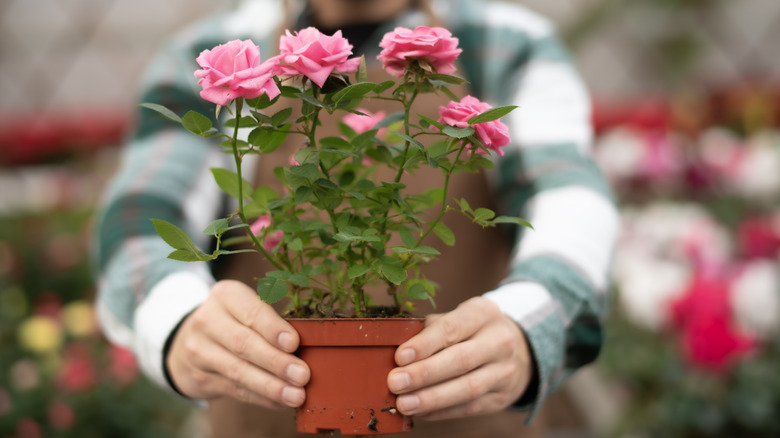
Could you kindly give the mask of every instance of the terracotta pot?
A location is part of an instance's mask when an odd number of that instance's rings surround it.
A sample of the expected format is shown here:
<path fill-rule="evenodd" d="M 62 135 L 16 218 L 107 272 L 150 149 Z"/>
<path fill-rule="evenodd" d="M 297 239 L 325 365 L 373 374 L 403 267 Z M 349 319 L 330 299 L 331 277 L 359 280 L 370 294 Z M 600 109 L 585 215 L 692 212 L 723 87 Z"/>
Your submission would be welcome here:
<path fill-rule="evenodd" d="M 395 367 L 394 356 L 397 346 L 421 331 L 424 326 L 424 319 L 412 318 L 399 318 L 357 319 L 336 318 L 332 319 L 287 319 L 300 334 L 301 343 L 297 355 L 308 364 L 311 370 L 311 379 L 306 388 L 306 402 L 296 412 L 297 431 L 305 433 L 324 433 L 338 430 L 344 435 L 374 435 L 406 432 L 412 429 L 412 418 L 402 415 L 395 410 L 396 396 L 389 391 L 386 381 L 389 371 Z"/>

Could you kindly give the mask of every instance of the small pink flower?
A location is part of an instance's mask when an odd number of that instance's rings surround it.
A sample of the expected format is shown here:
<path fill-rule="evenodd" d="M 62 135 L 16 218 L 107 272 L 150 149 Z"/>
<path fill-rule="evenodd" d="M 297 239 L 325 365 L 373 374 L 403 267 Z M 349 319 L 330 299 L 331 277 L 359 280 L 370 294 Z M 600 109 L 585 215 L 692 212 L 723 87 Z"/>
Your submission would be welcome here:
<path fill-rule="evenodd" d="M 283 236 L 283 232 L 279 230 L 266 235 L 264 241 L 265 249 L 270 252 L 281 243 Z M 250 231 L 255 235 L 261 234 L 266 228 L 270 227 L 270 215 L 261 215 L 254 223 L 250 225 Z"/>
<path fill-rule="evenodd" d="M 272 99 L 281 93 L 273 78 L 275 63 L 271 59 L 262 64 L 260 50 L 251 40 L 234 40 L 222 45 L 217 46 L 210 50 L 205 50 L 197 57 L 197 62 L 202 68 L 194 73 L 203 89 L 199 95 L 204 99 L 219 105 L 225 105 L 231 100 L 241 97 L 252 99 L 266 94 Z"/>
<path fill-rule="evenodd" d="M 468 126 L 468 120 L 492 108 L 489 104 L 482 102 L 471 96 L 465 96 L 460 102 L 450 101 L 446 107 L 440 106 L 440 113 L 439 122 L 448 125 L 460 128 L 464 128 Z M 494 120 L 473 125 L 476 137 L 480 140 L 487 149 L 494 150 L 501 156 L 504 152 L 500 148 L 510 143 L 508 128 L 504 123 L 499 120 Z"/>
<path fill-rule="evenodd" d="M 354 131 L 358 134 L 361 134 L 370 130 L 385 117 L 385 111 L 378 111 L 377 113 L 373 113 L 364 109 L 356 109 L 365 115 L 350 113 L 343 117 L 342 121 Z M 381 136 L 386 130 L 386 128 L 382 128 L 377 132 L 377 136 Z"/>
<path fill-rule="evenodd" d="M 406 28 L 398 27 L 384 35 L 379 45 L 383 49 L 377 58 L 381 61 L 385 70 L 393 76 L 402 77 L 407 67 L 415 61 L 423 61 L 432 67 L 437 73 L 450 74 L 456 70 L 453 63 L 463 50 L 458 47 L 458 39 L 452 36 L 450 32 L 443 28 L 419 26 L 413 30 Z"/>
<path fill-rule="evenodd" d="M 352 46 L 346 39 L 341 36 L 341 31 L 337 31 L 331 36 L 327 36 L 312 26 L 292 34 L 288 29 L 280 41 L 280 55 L 274 58 L 278 61 L 278 72 L 284 76 L 293 76 L 302 75 L 310 79 L 321 88 L 333 71 L 341 73 L 356 73 L 361 58 L 349 58 L 352 53 Z"/>

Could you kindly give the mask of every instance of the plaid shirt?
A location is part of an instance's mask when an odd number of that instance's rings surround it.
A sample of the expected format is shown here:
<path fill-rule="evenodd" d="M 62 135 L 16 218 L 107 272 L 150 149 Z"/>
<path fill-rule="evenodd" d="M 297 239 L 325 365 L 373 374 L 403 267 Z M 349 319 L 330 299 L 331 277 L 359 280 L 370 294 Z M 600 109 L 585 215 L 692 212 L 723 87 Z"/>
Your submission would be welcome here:
<path fill-rule="evenodd" d="M 608 186 L 590 156 L 592 136 L 589 96 L 548 21 L 516 4 L 459 0 L 434 3 L 434 11 L 443 11 L 438 18 L 460 40 L 462 73 L 471 83 L 471 94 L 494 105 L 517 105 L 521 107 L 504 119 L 510 127 L 513 142 L 497 160 L 497 175 L 490 182 L 502 214 L 520 215 L 534 224 L 534 232 L 517 233 L 509 275 L 497 289 L 485 294 L 522 327 L 535 357 L 538 378 L 519 405 L 533 410 L 573 371 L 595 359 L 602 343 L 602 321 L 607 305 L 608 271 L 618 227 L 617 213 Z M 163 369 L 163 351 L 166 340 L 184 316 L 204 301 L 214 280 L 206 263 L 180 263 L 166 258 L 171 248 L 158 237 L 149 218 L 160 218 L 176 223 L 195 237 L 219 214 L 226 201 L 211 180 L 210 167 L 228 167 L 227 157 L 213 144 L 174 126 L 149 111 L 140 111 L 137 129 L 124 148 L 120 168 L 107 190 L 98 223 L 95 256 L 99 282 L 98 315 L 111 340 L 133 348 L 146 375 L 168 389 Z M 162 49 L 144 77 L 142 101 L 160 103 L 180 113 L 191 108 L 208 115 L 212 106 L 198 97 L 199 88 L 193 75 L 194 60 L 201 51 L 236 38 L 255 40 L 266 58 L 276 53 L 274 44 L 284 15 L 281 0 L 253 0 L 184 31 Z M 426 15 L 413 10 L 378 30 L 375 39 L 396 26 L 414 27 L 425 23 Z M 206 236 L 198 245 L 207 246 Z"/>

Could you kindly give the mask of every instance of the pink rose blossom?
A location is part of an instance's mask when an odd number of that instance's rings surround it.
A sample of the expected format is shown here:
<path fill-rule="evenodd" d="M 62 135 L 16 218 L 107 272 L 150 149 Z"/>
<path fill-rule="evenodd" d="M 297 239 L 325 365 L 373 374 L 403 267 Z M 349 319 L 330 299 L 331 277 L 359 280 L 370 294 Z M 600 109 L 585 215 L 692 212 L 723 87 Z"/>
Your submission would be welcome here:
<path fill-rule="evenodd" d="M 379 45 L 383 49 L 377 58 L 381 61 L 385 70 L 393 76 L 400 77 L 404 74 L 406 68 L 415 61 L 421 61 L 431 66 L 437 73 L 450 74 L 456 70 L 453 64 L 462 51 L 458 47 L 458 41 L 446 28 L 419 26 L 413 30 L 397 26 L 394 31 L 385 34 Z"/>
<path fill-rule="evenodd" d="M 364 109 L 356 109 L 365 115 L 350 113 L 343 117 L 342 121 L 354 131 L 358 134 L 361 134 L 370 130 L 385 117 L 385 112 L 381 111 L 373 113 Z M 378 137 L 382 135 L 386 128 L 381 128 L 377 133 Z"/>
<path fill-rule="evenodd" d="M 460 102 L 450 101 L 446 107 L 440 106 L 440 113 L 439 122 L 448 125 L 460 128 L 464 128 L 468 126 L 468 120 L 492 108 L 489 104 L 482 102 L 471 96 L 465 96 Z M 504 151 L 499 148 L 509 144 L 510 140 L 507 126 L 499 120 L 495 120 L 473 125 L 476 137 L 482 142 L 485 148 L 496 151 L 499 155 L 503 155 Z M 483 152 L 480 148 L 479 152 Z"/>
<path fill-rule="evenodd" d="M 276 231 L 265 236 L 264 246 L 267 251 L 271 251 L 281 243 L 283 235 L 283 231 Z M 250 229 L 253 234 L 257 235 L 270 226 L 270 215 L 261 215 L 254 223 L 250 225 Z"/>
<path fill-rule="evenodd" d="M 341 36 L 341 31 L 335 32 L 333 36 L 327 36 L 312 26 L 292 34 L 288 29 L 280 41 L 280 55 L 274 58 L 278 61 L 278 72 L 284 76 L 292 76 L 303 75 L 321 87 L 333 71 L 341 73 L 356 73 L 361 58 L 349 58 L 352 53 L 352 46 L 346 39 Z"/>
<path fill-rule="evenodd" d="M 262 64 L 259 47 L 250 40 L 235 40 L 225 44 L 217 46 L 210 50 L 205 50 L 197 57 L 197 63 L 203 68 L 196 71 L 194 75 L 199 79 L 198 84 L 204 88 L 199 95 L 204 99 L 219 105 L 225 105 L 231 100 L 241 97 L 252 99 L 266 94 L 272 99 L 281 93 L 273 78 L 275 64 L 271 59 Z"/>

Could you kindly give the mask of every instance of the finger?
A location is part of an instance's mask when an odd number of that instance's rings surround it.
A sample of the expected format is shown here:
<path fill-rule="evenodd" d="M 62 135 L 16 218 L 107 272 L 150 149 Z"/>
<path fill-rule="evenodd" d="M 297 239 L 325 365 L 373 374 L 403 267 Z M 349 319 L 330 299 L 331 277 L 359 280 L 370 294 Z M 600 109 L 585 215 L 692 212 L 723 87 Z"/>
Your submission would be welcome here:
<path fill-rule="evenodd" d="M 428 358 L 411 364 L 405 367 L 393 369 L 388 376 L 388 386 L 391 391 L 397 394 L 407 393 L 463 375 L 495 359 L 498 355 L 487 336 L 476 336 L 474 339 L 459 343 L 443 350 Z"/>
<path fill-rule="evenodd" d="M 279 409 L 288 407 L 288 405 L 282 404 L 254 392 L 246 388 L 241 387 L 228 379 L 216 373 L 204 373 L 198 378 L 204 382 L 202 386 L 205 389 L 211 394 L 222 396 L 228 396 L 240 401 L 257 405 L 269 408 Z M 198 397 L 201 398 L 214 398 L 212 397 Z"/>
<path fill-rule="evenodd" d="M 511 379 L 511 366 L 504 364 L 493 363 L 480 368 L 454 379 L 411 393 L 398 396 L 396 406 L 401 413 L 405 415 L 427 414 L 466 404 L 479 399 L 492 392 L 497 391 L 502 387 L 501 382 Z"/>
<path fill-rule="evenodd" d="M 501 314 L 498 306 L 488 300 L 481 297 L 475 297 L 461 304 L 454 310 L 435 318 L 431 318 L 426 321 L 426 327 L 418 334 L 397 348 L 395 357 L 396 363 L 401 366 L 424 359 L 445 348 L 470 338 L 485 324 Z"/>
<path fill-rule="evenodd" d="M 296 386 L 303 386 L 309 381 L 310 371 L 305 362 L 293 355 L 282 351 L 270 344 L 256 332 L 232 319 L 226 314 L 215 315 L 209 326 L 219 328 L 210 330 L 209 334 L 215 342 L 221 345 L 234 355 Z"/>
<path fill-rule="evenodd" d="M 430 421 L 434 421 L 464 417 L 483 413 L 492 412 L 502 409 L 507 406 L 503 402 L 506 398 L 498 393 L 488 393 L 476 400 L 473 400 L 466 403 L 423 414 L 418 414 L 417 418 Z"/>
<path fill-rule="evenodd" d="M 232 355 L 226 350 L 218 347 L 212 353 L 211 366 L 213 371 L 229 380 L 236 387 L 248 390 L 277 403 L 292 407 L 300 406 L 306 397 L 303 388 L 291 385 L 245 360 Z M 229 393 L 230 396 L 235 396 L 235 393 Z"/>
<path fill-rule="evenodd" d="M 212 292 L 229 313 L 241 324 L 254 330 L 266 339 L 269 343 L 286 352 L 291 353 L 297 349 L 299 344 L 299 336 L 292 326 L 279 316 L 272 307 L 258 298 L 256 292 L 241 282 L 227 280 L 219 282 L 212 287 Z"/>

